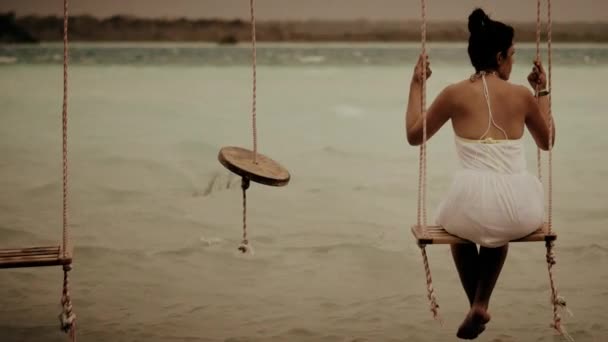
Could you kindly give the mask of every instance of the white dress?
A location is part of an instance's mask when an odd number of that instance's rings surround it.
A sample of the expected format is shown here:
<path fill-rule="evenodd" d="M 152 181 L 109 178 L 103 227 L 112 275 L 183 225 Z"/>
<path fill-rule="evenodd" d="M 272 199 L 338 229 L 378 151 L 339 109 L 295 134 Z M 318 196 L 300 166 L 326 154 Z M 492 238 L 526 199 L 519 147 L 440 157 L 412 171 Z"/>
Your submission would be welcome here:
<path fill-rule="evenodd" d="M 528 172 L 525 157 L 525 153 L 522 139 L 509 140 L 505 132 L 493 120 L 485 76 L 482 75 L 485 96 L 488 103 L 489 117 L 488 131 L 478 140 L 469 140 L 456 136 L 455 143 L 461 168 L 455 175 L 449 190 L 437 209 L 436 223 L 444 228 L 447 232 L 485 247 L 500 247 L 515 239 L 521 238 L 533 232 L 542 225 L 544 216 L 544 191 L 539 179 Z M 506 140 L 483 139 L 489 130 L 491 124 L 505 133 Z"/>

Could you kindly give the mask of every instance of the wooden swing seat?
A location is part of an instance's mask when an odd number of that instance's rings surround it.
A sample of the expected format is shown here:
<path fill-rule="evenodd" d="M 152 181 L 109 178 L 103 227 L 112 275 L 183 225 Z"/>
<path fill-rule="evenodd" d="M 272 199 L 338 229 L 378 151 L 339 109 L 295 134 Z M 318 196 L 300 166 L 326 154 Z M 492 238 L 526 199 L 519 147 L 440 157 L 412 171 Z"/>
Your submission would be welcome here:
<path fill-rule="evenodd" d="M 219 162 L 230 171 L 240 176 L 261 184 L 272 186 L 284 186 L 289 183 L 290 177 L 289 171 L 277 162 L 266 156 L 259 153 L 257 155 L 257 163 L 253 163 L 253 151 L 239 147 L 229 146 L 221 148 L 218 157 Z"/>
<path fill-rule="evenodd" d="M 34 247 L 15 249 L 0 249 L 0 268 L 16 268 L 33 267 L 50 266 L 67 265 L 72 263 L 72 254 L 68 252 L 65 258 L 60 245 L 55 246 Z"/>
<path fill-rule="evenodd" d="M 438 226 L 429 226 L 425 227 L 414 225 L 411 230 L 419 245 L 438 244 L 468 244 L 472 242 L 453 235 L 445 231 L 444 227 Z M 557 236 L 555 233 L 549 233 L 547 223 L 544 223 L 542 227 L 539 228 L 528 236 L 510 242 L 529 242 L 552 241 L 556 240 Z"/>

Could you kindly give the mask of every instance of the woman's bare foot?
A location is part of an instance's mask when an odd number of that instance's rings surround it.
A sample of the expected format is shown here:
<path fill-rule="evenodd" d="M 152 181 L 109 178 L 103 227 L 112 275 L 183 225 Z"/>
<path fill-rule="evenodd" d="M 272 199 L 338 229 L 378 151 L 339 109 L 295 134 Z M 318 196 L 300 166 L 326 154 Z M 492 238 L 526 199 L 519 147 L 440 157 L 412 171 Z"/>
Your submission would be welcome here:
<path fill-rule="evenodd" d="M 491 317 L 490 316 L 485 309 L 477 307 L 478 308 L 471 308 L 471 309 L 464 321 L 459 328 L 457 332 L 457 337 L 464 339 L 474 339 L 485 330 L 485 324 L 489 322 Z"/>

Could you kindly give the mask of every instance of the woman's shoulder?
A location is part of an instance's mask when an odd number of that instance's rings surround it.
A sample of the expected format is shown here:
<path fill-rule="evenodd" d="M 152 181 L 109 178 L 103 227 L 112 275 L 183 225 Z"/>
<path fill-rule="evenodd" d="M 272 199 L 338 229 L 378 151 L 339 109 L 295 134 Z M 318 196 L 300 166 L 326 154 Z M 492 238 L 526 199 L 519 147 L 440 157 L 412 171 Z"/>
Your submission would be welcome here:
<path fill-rule="evenodd" d="M 531 92 L 528 87 L 525 86 L 525 85 L 509 82 L 504 82 L 506 83 L 515 91 L 519 92 L 523 94 L 531 94 Z"/>
<path fill-rule="evenodd" d="M 456 100 L 461 99 L 465 99 L 471 96 L 477 96 L 480 90 L 470 79 L 466 79 L 449 84 L 442 89 L 439 95 L 444 98 Z M 500 80 L 500 86 L 492 89 L 512 98 L 518 98 L 526 101 L 534 98 L 534 96 L 527 86 Z"/>
<path fill-rule="evenodd" d="M 476 87 L 475 88 L 474 82 L 467 78 L 460 81 L 457 81 L 448 85 L 444 88 L 444 91 L 459 96 L 467 92 L 474 91 Z"/>
<path fill-rule="evenodd" d="M 496 84 L 500 87 L 495 87 L 495 91 L 499 92 L 501 95 L 506 96 L 513 100 L 518 99 L 526 101 L 534 97 L 532 93 L 529 88 L 521 84 L 513 83 L 509 81 L 499 80 L 498 84 Z"/>
<path fill-rule="evenodd" d="M 459 81 L 446 85 L 440 93 L 440 95 L 458 102 L 457 100 L 462 99 L 469 96 L 470 94 L 474 93 L 474 89 L 471 84 L 470 80 L 463 80 Z"/>
<path fill-rule="evenodd" d="M 454 89 L 462 89 L 471 85 L 471 81 L 469 79 L 466 79 L 459 81 L 449 84 L 446 88 L 450 87 Z"/>
<path fill-rule="evenodd" d="M 511 90 L 515 96 L 519 97 L 525 101 L 527 101 L 534 100 L 534 96 L 531 90 L 527 87 L 523 85 L 507 82 L 509 85 Z"/>
<path fill-rule="evenodd" d="M 465 82 L 466 81 L 457 81 L 459 82 L 451 83 L 449 84 L 442 89 L 441 94 L 444 94 L 450 96 L 458 96 L 462 94 L 463 92 L 467 91 L 467 86 Z"/>

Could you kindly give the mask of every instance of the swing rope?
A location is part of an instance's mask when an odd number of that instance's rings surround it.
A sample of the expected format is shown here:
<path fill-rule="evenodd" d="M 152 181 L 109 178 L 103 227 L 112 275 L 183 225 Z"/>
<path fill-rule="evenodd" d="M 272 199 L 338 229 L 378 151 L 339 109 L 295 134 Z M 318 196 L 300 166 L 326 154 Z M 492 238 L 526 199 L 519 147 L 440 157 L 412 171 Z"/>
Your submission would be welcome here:
<path fill-rule="evenodd" d="M 536 15 L 537 13 L 536 30 L 536 60 L 540 61 L 541 56 L 540 53 L 541 28 L 541 0 L 537 0 L 537 10 Z M 542 153 L 540 148 L 537 148 L 537 171 L 538 177 L 542 182 Z M 536 87 L 537 101 L 538 103 L 539 99 L 538 95 L 541 89 L 538 84 Z"/>
<path fill-rule="evenodd" d="M 426 47 L 426 36 L 427 32 L 426 28 L 427 24 L 426 19 L 426 0 L 421 0 L 421 7 L 422 21 L 421 25 L 422 73 L 421 84 L 422 88 L 421 95 L 421 112 L 423 124 L 423 139 L 420 147 L 419 158 L 418 200 L 417 215 L 417 226 L 426 228 L 427 224 L 426 197 L 426 183 L 427 161 L 427 148 L 426 144 L 427 140 L 426 93 L 426 58 L 427 54 Z M 442 321 L 438 311 L 439 307 L 434 290 L 432 282 L 432 278 L 426 250 L 426 245 L 420 243 L 421 254 L 422 254 L 426 280 L 427 286 L 427 295 L 430 305 L 430 309 L 433 314 L 434 319 L 438 320 L 441 325 Z"/>
<path fill-rule="evenodd" d="M 548 188 L 547 221 L 548 233 L 552 235 L 553 187 L 553 167 L 552 163 L 553 137 L 552 97 L 551 93 L 552 89 L 552 19 L 551 0 L 547 0 L 547 56 L 548 62 L 547 85 L 550 92 L 548 95 L 549 137 L 547 188 Z M 565 328 L 562 324 L 562 319 L 558 309 L 568 310 L 565 299 L 559 295 L 554 279 L 553 268 L 556 264 L 556 260 L 554 252 L 554 240 L 545 242 L 546 250 L 546 258 L 549 278 L 551 291 L 551 301 L 553 308 L 553 321 L 551 325 L 554 329 L 570 341 L 575 341 L 567 332 Z M 540 60 L 540 42 L 541 38 L 540 25 L 541 20 L 540 15 L 540 4 L 541 0 L 537 0 L 537 27 L 536 38 L 537 60 Z M 539 150 L 538 155 L 539 179 L 541 175 L 540 168 L 541 163 Z"/>
<path fill-rule="evenodd" d="M 63 238 L 62 252 L 63 258 L 69 257 L 70 239 L 68 220 L 68 162 L 67 153 L 68 103 L 68 4 L 68 0 L 63 0 L 64 5 L 63 36 L 63 95 L 62 118 L 62 146 L 63 168 L 63 211 L 62 240 Z M 76 316 L 73 311 L 69 288 L 69 272 L 72 268 L 71 263 L 63 266 L 64 277 L 63 278 L 63 287 L 61 300 L 62 312 L 60 315 L 61 329 L 68 334 L 70 341 L 75 342 L 75 326 Z"/>
<path fill-rule="evenodd" d="M 69 236 L 68 217 L 68 175 L 67 142 L 67 128 L 68 120 L 67 116 L 68 108 L 68 29 L 68 5 L 67 0 L 64 1 L 63 41 L 63 95 L 62 118 L 62 130 L 63 134 L 62 139 L 63 175 L 63 225 L 62 229 L 63 249 L 63 258 L 67 257 Z"/>
<path fill-rule="evenodd" d="M 249 188 L 250 182 L 248 178 L 243 177 L 241 184 L 242 191 L 243 215 L 243 228 L 242 241 L 238 248 L 243 254 L 251 250 L 251 246 L 249 244 L 247 234 L 247 219 L 246 221 L 247 213 L 247 207 L 246 202 L 247 204 L 246 190 Z"/>
<path fill-rule="evenodd" d="M 252 45 L 252 111 L 251 109 L 252 119 L 253 145 L 253 163 L 257 165 L 257 126 L 256 119 L 257 115 L 256 111 L 257 97 L 257 64 L 256 41 L 256 29 L 255 6 L 255 0 L 250 0 L 251 39 Z M 250 185 L 250 181 L 247 177 L 242 177 L 241 188 L 242 188 L 243 208 L 243 232 L 241 244 L 239 245 L 238 250 L 244 253 L 251 251 L 251 247 L 247 238 L 247 223 L 246 218 L 247 210 L 246 191 Z"/>
<path fill-rule="evenodd" d="M 257 86 L 257 75 L 256 66 L 257 62 L 256 43 L 256 29 L 255 6 L 255 0 L 250 0 L 251 31 L 252 47 L 252 64 L 253 80 L 252 103 L 252 120 L 253 142 L 253 158 L 254 164 L 257 164 L 257 128 L 256 119 L 257 115 L 256 110 Z"/>

